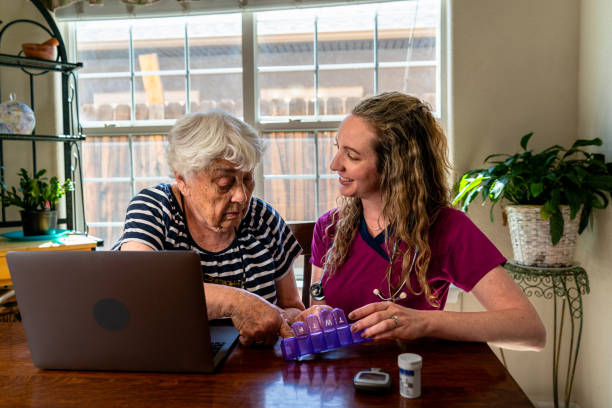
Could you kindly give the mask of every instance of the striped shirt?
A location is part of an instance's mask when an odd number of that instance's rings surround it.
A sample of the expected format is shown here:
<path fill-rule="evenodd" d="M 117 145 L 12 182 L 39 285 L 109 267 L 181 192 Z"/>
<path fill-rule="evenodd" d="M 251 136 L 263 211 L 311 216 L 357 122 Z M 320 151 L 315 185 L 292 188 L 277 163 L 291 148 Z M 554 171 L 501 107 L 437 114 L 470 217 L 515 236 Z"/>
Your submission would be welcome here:
<path fill-rule="evenodd" d="M 218 252 L 210 252 L 200 247 L 192 238 L 186 226 L 185 215 L 169 184 L 160 184 L 154 187 L 144 189 L 133 198 L 128 206 L 123 233 L 118 242 L 113 246 L 113 250 L 119 249 L 123 243 L 133 241 L 142 243 L 156 250 L 192 250 L 198 253 L 200 257 L 204 282 L 208 282 L 240 287 L 259 295 L 270 302 L 275 304 L 277 299 L 275 282 L 290 273 L 293 261 L 301 253 L 301 248 L 290 229 L 275 209 L 259 198 L 252 197 L 248 210 L 237 229 L 234 241 L 226 248 Z"/>

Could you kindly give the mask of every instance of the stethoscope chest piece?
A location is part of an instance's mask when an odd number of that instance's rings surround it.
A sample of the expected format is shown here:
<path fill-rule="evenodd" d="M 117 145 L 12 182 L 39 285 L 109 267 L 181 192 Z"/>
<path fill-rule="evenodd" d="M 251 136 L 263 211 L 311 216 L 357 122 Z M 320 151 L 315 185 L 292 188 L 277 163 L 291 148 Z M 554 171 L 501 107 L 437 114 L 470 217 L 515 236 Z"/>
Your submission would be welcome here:
<path fill-rule="evenodd" d="M 311 283 L 310 290 L 310 294 L 313 300 L 320 301 L 325 299 L 323 298 L 325 298 L 321 281 L 319 281 L 312 284 Z"/>

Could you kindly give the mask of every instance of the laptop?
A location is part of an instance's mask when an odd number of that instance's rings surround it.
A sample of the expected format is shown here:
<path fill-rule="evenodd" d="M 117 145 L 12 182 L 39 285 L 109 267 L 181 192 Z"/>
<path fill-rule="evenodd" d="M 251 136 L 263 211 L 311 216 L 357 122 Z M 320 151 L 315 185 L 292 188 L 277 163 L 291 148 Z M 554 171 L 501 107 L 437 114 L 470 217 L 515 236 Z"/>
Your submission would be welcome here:
<path fill-rule="evenodd" d="M 42 369 L 206 373 L 215 371 L 232 349 L 240 333 L 230 325 L 210 325 L 207 316 L 199 255 L 190 251 L 20 251 L 7 253 L 6 257 L 34 366 Z"/>

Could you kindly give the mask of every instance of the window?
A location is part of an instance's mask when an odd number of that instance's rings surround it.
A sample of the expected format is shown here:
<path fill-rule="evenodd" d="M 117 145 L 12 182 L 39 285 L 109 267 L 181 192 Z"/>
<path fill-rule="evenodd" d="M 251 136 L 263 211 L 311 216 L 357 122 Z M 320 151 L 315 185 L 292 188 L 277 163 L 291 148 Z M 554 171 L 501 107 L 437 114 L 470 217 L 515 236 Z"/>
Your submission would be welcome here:
<path fill-rule="evenodd" d="M 74 24 L 76 58 L 85 64 L 78 77 L 80 117 L 87 139 L 83 144 L 86 220 L 92 234 L 103 238 L 107 248 L 119 237 L 128 200 L 143 187 L 173 180 L 164 157 L 164 135 L 176 119 L 185 113 L 220 108 L 244 118 L 258 128 L 269 144 L 259 173 L 256 193 L 272 204 L 286 220 L 313 220 L 336 205 L 337 191 L 335 176 L 329 172 L 329 164 L 334 152 L 333 141 L 339 122 L 360 99 L 386 90 L 397 90 L 417 95 L 430 103 L 439 115 L 441 97 L 440 0 L 411 0 L 404 1 L 331 7 L 167 18 L 78 22 Z"/>

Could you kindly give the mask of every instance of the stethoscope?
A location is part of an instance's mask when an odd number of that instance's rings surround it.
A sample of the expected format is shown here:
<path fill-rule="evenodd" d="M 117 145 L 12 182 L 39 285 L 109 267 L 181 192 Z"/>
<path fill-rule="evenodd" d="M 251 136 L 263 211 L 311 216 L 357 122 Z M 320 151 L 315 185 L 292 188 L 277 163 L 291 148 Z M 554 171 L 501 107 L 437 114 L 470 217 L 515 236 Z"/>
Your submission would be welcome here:
<path fill-rule="evenodd" d="M 407 276 L 397 290 L 393 293 L 392 293 L 390 276 L 393 264 L 393 260 L 398 246 L 398 240 L 394 244 L 392 255 L 389 266 L 386 272 L 388 284 L 389 297 L 384 297 L 378 288 L 373 289 L 373 293 L 383 301 L 389 301 L 394 302 L 397 300 L 405 299 L 408 295 L 402 291 L 405 287 L 413 269 L 418 252 L 418 248 L 415 246 L 413 250 L 413 255 L 410 267 Z M 320 280 L 311 284 L 310 289 L 310 294 L 313 300 L 320 301 L 325 299 L 322 282 L 325 274 L 324 270 Z M 329 260 L 332 251 L 329 251 L 326 264 Z"/>
<path fill-rule="evenodd" d="M 313 300 L 320 301 L 325 299 L 323 287 L 322 282 L 325 275 L 325 270 L 323 270 L 322 274 L 319 281 L 315 282 L 310 285 L 310 294 Z M 327 254 L 325 264 L 328 264 L 335 245 L 332 241 L 332 246 L 330 250 Z"/>
<path fill-rule="evenodd" d="M 397 290 L 392 295 L 391 290 L 391 281 L 390 277 L 393 261 L 390 262 L 389 268 L 387 271 L 387 275 L 388 289 L 389 297 L 386 298 L 382 296 L 381 291 L 377 288 L 373 289 L 373 293 L 377 296 L 383 301 L 389 301 L 393 302 L 407 298 L 407 294 L 402 291 L 406 285 L 414 266 L 415 261 L 418 253 L 418 248 L 415 246 L 413 250 L 413 255 L 412 259 L 407 276 Z M 397 241 L 394 247 L 394 255 L 397 244 Z"/>

